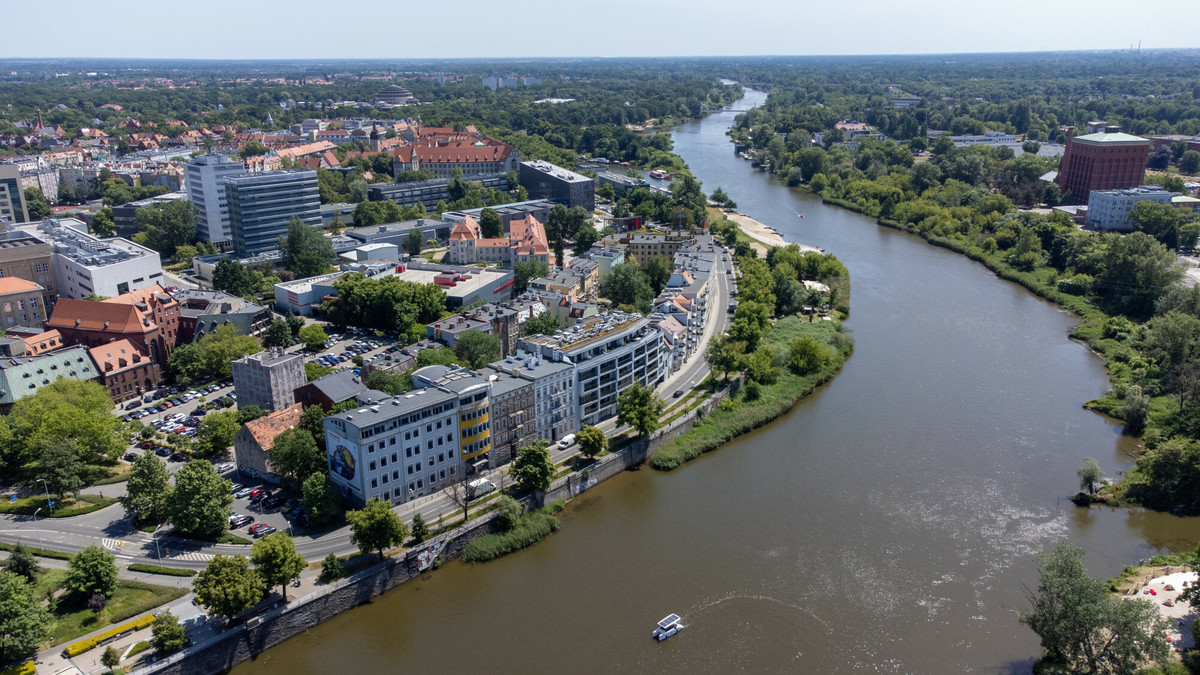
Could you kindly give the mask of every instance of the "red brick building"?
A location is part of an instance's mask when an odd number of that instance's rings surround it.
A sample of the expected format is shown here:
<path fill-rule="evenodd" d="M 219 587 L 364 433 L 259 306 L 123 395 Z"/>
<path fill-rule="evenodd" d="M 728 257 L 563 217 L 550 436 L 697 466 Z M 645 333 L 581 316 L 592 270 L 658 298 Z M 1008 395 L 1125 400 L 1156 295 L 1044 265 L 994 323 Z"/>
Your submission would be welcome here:
<path fill-rule="evenodd" d="M 99 381 L 108 389 L 111 397 L 117 403 L 137 397 L 154 388 L 161 378 L 161 369 L 159 365 L 151 361 L 148 354 L 136 347 L 126 338 L 88 349 L 89 353 L 95 362 L 100 373 Z"/>
<path fill-rule="evenodd" d="M 100 302 L 60 298 L 49 322 L 49 328 L 60 332 L 64 344 L 94 347 L 125 339 L 149 357 L 152 362 L 165 366 L 174 347 L 178 343 L 180 306 L 161 286 L 155 285 Z"/>
<path fill-rule="evenodd" d="M 1088 204 L 1090 191 L 1134 187 L 1143 185 L 1151 142 L 1147 139 L 1120 132 L 1119 127 L 1109 126 L 1103 131 L 1076 137 L 1069 131 L 1065 152 L 1058 175 L 1054 180 L 1063 190 L 1065 204 Z"/>

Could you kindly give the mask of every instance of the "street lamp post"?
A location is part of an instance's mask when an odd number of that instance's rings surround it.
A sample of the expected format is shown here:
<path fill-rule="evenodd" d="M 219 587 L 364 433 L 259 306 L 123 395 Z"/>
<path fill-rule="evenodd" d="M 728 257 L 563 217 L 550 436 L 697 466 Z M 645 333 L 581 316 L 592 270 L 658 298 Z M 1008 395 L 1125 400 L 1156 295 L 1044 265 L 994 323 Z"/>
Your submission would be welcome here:
<path fill-rule="evenodd" d="M 153 538 L 156 545 L 157 559 L 161 564 L 161 551 L 157 534 L 157 533 L 162 526 L 163 525 L 156 526 L 153 534 Z"/>
<path fill-rule="evenodd" d="M 53 507 L 51 502 L 50 502 L 48 490 L 48 483 L 43 478 L 38 478 L 37 481 L 42 482 L 45 490 L 46 498 L 48 506 L 50 510 L 50 515 L 53 516 Z"/>
<path fill-rule="evenodd" d="M 44 544 L 40 532 L 40 527 L 37 521 L 37 515 L 40 511 L 40 508 L 35 510 L 33 516 L 34 520 L 39 542 L 39 548 L 44 549 Z"/>

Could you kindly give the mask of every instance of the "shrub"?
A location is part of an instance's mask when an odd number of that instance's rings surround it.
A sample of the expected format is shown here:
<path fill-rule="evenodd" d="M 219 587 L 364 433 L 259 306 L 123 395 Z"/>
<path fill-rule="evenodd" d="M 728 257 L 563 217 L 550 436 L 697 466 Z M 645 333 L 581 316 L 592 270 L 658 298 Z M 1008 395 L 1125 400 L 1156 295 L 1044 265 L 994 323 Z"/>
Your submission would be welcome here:
<path fill-rule="evenodd" d="M 186 577 L 195 576 L 198 572 L 195 570 L 184 569 L 137 563 L 128 565 L 128 570 L 138 572 L 173 576 Z"/>
<path fill-rule="evenodd" d="M 71 644 L 64 648 L 64 652 L 67 656 L 72 658 L 88 651 L 124 633 L 142 629 L 154 623 L 155 619 L 154 615 L 146 615 L 130 622 L 116 626 L 108 630 L 86 639 Z"/>
<path fill-rule="evenodd" d="M 473 541 L 464 549 L 463 560 L 469 562 L 485 562 L 532 545 L 560 527 L 560 520 L 543 510 L 527 514 L 519 519 L 516 525 L 506 532 L 489 534 Z"/>
<path fill-rule="evenodd" d="M 324 583 L 330 583 L 342 578 L 346 575 L 345 569 L 340 559 L 334 554 L 330 552 L 322 562 L 322 569 L 317 579 Z"/>

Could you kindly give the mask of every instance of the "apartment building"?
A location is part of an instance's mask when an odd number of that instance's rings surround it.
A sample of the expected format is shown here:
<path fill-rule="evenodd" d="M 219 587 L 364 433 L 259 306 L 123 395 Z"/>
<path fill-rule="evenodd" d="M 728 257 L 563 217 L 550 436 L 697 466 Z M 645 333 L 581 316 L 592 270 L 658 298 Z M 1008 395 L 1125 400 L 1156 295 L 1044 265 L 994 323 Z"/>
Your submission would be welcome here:
<path fill-rule="evenodd" d="M 40 285 L 17 277 L 0 277 L 0 327 L 6 330 L 14 326 L 22 326 L 42 330 L 47 317 L 44 295 L 46 291 Z"/>
<path fill-rule="evenodd" d="M 225 155 L 208 154 L 195 157 L 187 166 L 186 173 L 187 197 L 197 208 L 195 220 L 197 236 L 200 240 L 214 243 L 222 246 L 229 245 L 232 241 L 232 237 L 227 196 L 224 186 L 224 178 L 243 175 L 247 172 L 242 162 Z"/>

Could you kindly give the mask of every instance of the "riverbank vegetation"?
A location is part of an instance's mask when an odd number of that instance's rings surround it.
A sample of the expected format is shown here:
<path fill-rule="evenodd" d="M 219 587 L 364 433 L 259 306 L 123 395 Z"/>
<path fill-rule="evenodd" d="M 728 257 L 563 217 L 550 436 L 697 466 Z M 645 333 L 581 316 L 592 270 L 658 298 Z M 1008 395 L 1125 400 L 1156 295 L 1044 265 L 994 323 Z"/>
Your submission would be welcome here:
<path fill-rule="evenodd" d="M 1159 509 L 1200 512 L 1200 291 L 1180 287 L 1184 274 L 1174 250 L 1193 248 L 1200 233 L 1200 215 L 1158 204 L 1139 203 L 1130 216 L 1136 230 L 1126 235 L 1080 230 L 1065 213 L 1046 209 L 1065 197 L 1040 177 L 1056 166 L 1057 159 L 1037 156 L 1033 145 L 1019 156 L 1009 147 L 955 146 L 946 135 L 935 137 L 926 149 L 924 134 L 909 133 L 914 120 L 920 129 L 948 129 L 956 133 L 973 133 L 981 128 L 1028 134 L 1030 138 L 1054 138 L 1043 126 L 1060 118 L 1044 106 L 1015 98 L 1002 105 L 978 102 L 950 107 L 944 102 L 926 101 L 900 111 L 888 110 L 876 115 L 854 106 L 867 106 L 876 94 L 850 94 L 834 99 L 810 90 L 790 89 L 774 92 L 766 105 L 739 117 L 732 136 L 752 146 L 783 181 L 806 188 L 827 202 L 875 217 L 881 225 L 903 230 L 985 264 L 997 274 L 1077 313 L 1083 320 L 1072 335 L 1088 344 L 1107 359 L 1113 389 L 1087 406 L 1126 422 L 1125 433 L 1144 437 L 1146 452 L 1118 485 L 1105 490 L 1109 502 L 1123 500 Z M 833 122 L 853 116 L 895 133 L 885 141 L 868 136 L 843 143 Z M 1118 123 L 1145 107 L 1132 103 L 1095 111 Z M 1182 189 L 1182 181 L 1173 175 L 1172 188 Z M 819 145 L 811 132 L 823 133 Z"/>
<path fill-rule="evenodd" d="M 465 562 L 484 562 L 530 546 L 559 529 L 560 522 L 556 515 L 564 506 L 563 500 L 554 501 L 541 509 L 521 514 L 519 503 L 508 497 L 502 497 L 496 507 L 498 512 L 497 519 L 503 531 L 485 535 L 470 542 L 461 556 Z"/>
<path fill-rule="evenodd" d="M 715 370 L 727 379 L 732 372 L 745 372 L 745 383 L 734 397 L 723 400 L 711 414 L 695 423 L 693 428 L 654 451 L 648 460 L 653 468 L 664 470 L 672 469 L 782 415 L 817 386 L 831 379 L 851 353 L 853 341 L 839 323 L 849 309 L 849 273 L 834 255 L 800 251 L 796 244 L 769 249 L 765 260 L 757 258 L 735 225 L 726 219 L 714 222 L 714 232 L 735 248 L 740 270 L 739 297 L 732 324 L 725 335 L 712 339 L 705 355 Z"/>

